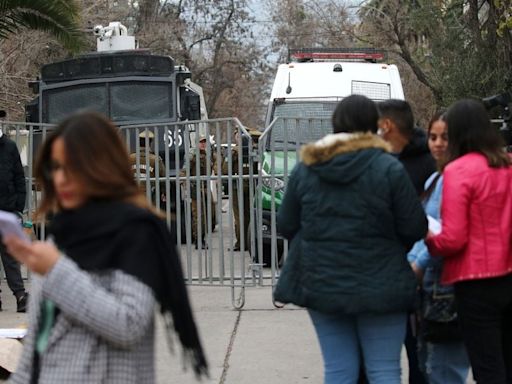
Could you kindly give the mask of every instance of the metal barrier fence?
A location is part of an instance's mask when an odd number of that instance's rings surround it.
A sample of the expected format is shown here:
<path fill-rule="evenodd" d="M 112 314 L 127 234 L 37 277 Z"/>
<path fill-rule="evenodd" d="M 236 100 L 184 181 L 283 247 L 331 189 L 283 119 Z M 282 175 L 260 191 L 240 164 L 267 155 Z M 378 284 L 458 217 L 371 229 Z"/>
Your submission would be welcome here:
<path fill-rule="evenodd" d="M 281 204 L 291 171 L 300 160 L 300 150 L 302 145 L 313 142 L 332 132 L 330 119 L 320 118 L 305 118 L 301 119 L 280 117 L 274 120 L 264 131 L 258 142 L 258 158 L 260 162 L 256 192 L 258 198 L 256 206 L 258 228 L 257 235 L 257 242 L 258 256 L 263 255 L 259 259 L 259 264 L 270 267 L 268 271 L 264 268 L 260 280 L 260 285 L 270 284 L 275 287 L 279 274 L 279 270 L 285 261 L 288 254 L 288 241 L 277 232 L 276 215 Z"/>
<path fill-rule="evenodd" d="M 205 121 L 173 122 L 161 124 L 120 126 L 120 131 L 127 145 L 134 176 L 150 201 L 163 213 L 180 249 L 186 282 L 191 285 L 230 287 L 233 307 L 240 308 L 245 304 L 245 287 L 275 285 L 279 274 L 279 269 L 287 254 L 288 244 L 278 235 L 276 227 L 276 212 L 280 205 L 291 169 L 299 159 L 300 145 L 320 138 L 331 131 L 330 121 L 323 119 L 294 119 L 278 118 L 258 137 L 253 137 L 237 119 L 217 119 Z M 33 177 L 33 165 L 36 151 L 53 127 L 49 125 L 3 122 L 0 128 L 18 144 L 27 182 L 26 219 L 33 222 L 37 237 L 45 238 L 45 225 L 34 217 L 34 211 L 40 199 L 40 192 L 36 187 Z"/>
<path fill-rule="evenodd" d="M 257 235 L 245 229 L 254 212 L 249 207 L 250 201 L 254 201 L 254 168 L 249 166 L 254 154 L 249 133 L 237 119 L 219 119 L 212 120 L 150 125 L 124 126 L 120 128 L 132 153 L 134 176 L 142 185 L 148 199 L 152 200 L 156 207 L 164 212 L 169 226 L 173 228 L 177 243 L 181 248 L 186 281 L 192 285 L 228 286 L 232 288 L 232 301 L 236 308 L 244 305 L 244 288 L 257 283 L 251 271 L 250 242 Z M 235 295 L 235 289 L 241 290 L 239 295 Z"/>

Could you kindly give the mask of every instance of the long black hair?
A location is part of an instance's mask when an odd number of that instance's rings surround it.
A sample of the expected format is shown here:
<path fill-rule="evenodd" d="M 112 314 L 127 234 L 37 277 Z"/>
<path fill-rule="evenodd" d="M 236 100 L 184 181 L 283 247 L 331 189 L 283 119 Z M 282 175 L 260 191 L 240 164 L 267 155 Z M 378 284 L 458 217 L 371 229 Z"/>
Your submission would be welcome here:
<path fill-rule="evenodd" d="M 510 166 L 510 160 L 504 148 L 504 142 L 498 130 L 492 128 L 490 120 L 484 105 L 478 100 L 470 99 L 463 99 L 454 103 L 448 110 L 446 114 L 446 120 L 448 127 L 448 162 L 452 161 L 470 152 L 478 152 L 485 156 L 490 167 L 496 168 Z"/>

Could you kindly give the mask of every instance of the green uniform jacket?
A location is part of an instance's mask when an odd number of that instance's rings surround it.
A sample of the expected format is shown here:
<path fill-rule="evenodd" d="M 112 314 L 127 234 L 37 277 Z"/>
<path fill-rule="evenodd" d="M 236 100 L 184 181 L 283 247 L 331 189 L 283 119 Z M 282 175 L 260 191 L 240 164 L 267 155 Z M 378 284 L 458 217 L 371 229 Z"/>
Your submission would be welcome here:
<path fill-rule="evenodd" d="M 295 167 L 290 177 L 284 199 L 277 216 L 278 231 L 291 240 L 289 252 L 274 294 L 276 300 L 285 303 L 292 303 L 326 313 L 356 314 L 361 313 L 387 313 L 405 311 L 413 307 L 416 288 L 416 279 L 406 259 L 407 252 L 414 243 L 426 235 L 427 222 L 423 209 L 412 184 L 400 162 L 386 152 L 388 145 L 379 138 L 369 134 L 341 134 L 329 135 L 318 142 L 305 146 L 302 151 L 302 162 Z"/>
<path fill-rule="evenodd" d="M 194 149 L 196 148 L 190 150 L 189 155 L 189 174 L 191 177 L 190 184 L 191 196 L 194 200 L 196 198 L 197 184 L 201 185 L 201 189 L 202 191 L 207 189 L 208 182 L 205 180 L 200 181 L 193 176 L 205 176 L 209 175 L 211 176 L 215 173 L 217 173 L 217 164 L 213 149 L 211 151 L 210 157 L 210 161 L 208 162 L 207 152 L 204 150 Z M 180 177 L 186 177 L 186 169 L 182 169 L 180 173 Z M 208 167 L 210 168 L 208 173 Z M 198 171 L 198 166 L 199 168 L 199 174 Z"/>
<path fill-rule="evenodd" d="M 161 177 L 165 175 L 165 166 L 162 159 L 151 151 L 149 153 L 148 160 L 146 160 L 146 148 L 141 146 L 139 156 L 139 165 L 138 172 L 141 179 L 144 179 L 149 176 L 149 177 L 154 178 L 156 175 L 156 163 L 158 162 L 159 167 L 158 171 L 158 175 Z M 135 176 L 137 175 L 137 164 L 136 153 L 130 153 L 130 164 Z"/>

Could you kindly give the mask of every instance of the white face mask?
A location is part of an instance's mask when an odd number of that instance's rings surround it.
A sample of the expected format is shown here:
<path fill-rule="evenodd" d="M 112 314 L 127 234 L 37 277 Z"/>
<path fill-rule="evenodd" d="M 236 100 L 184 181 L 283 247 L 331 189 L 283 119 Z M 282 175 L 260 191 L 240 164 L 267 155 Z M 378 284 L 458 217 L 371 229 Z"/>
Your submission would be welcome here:
<path fill-rule="evenodd" d="M 377 133 L 378 136 L 382 137 L 384 133 L 382 129 L 380 128 L 378 128 Z"/>

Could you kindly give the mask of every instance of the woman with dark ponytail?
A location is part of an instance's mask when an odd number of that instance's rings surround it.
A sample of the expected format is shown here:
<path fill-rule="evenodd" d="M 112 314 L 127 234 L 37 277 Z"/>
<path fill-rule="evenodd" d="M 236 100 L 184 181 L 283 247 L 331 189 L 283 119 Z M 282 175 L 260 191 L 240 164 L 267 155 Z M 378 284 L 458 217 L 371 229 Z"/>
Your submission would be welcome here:
<path fill-rule="evenodd" d="M 357 383 L 359 368 L 362 364 L 369 382 L 373 384 L 399 383 L 401 375 L 400 358 L 406 331 L 407 313 L 414 305 L 417 283 L 406 257 L 407 252 L 427 231 L 427 221 L 414 187 L 400 162 L 390 154 L 391 147 L 377 135 L 378 109 L 373 101 L 362 95 L 352 95 L 345 98 L 338 104 L 332 117 L 333 133 L 301 149 L 301 162 L 296 165 L 289 178 L 285 195 L 277 216 L 278 231 L 291 242 L 288 255 L 274 292 L 275 301 L 291 303 L 307 308 L 317 335 L 324 361 L 324 384 Z"/>

